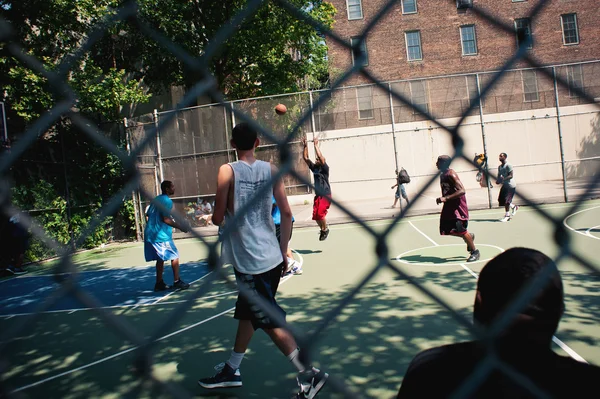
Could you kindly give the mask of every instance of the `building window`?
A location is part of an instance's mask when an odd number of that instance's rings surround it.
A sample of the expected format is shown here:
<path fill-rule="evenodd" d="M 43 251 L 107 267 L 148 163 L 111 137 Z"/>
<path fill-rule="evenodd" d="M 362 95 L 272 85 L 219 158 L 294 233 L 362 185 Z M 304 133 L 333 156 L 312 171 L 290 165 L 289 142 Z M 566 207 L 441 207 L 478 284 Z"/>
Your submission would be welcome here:
<path fill-rule="evenodd" d="M 584 90 L 583 75 L 583 70 L 581 65 L 574 65 L 570 66 L 567 66 L 567 81 L 569 85 L 569 97 L 576 97 L 580 96 L 572 89 L 578 89 L 582 92 Z"/>
<path fill-rule="evenodd" d="M 462 55 L 477 55 L 477 47 L 475 31 L 475 26 L 473 25 L 460 26 L 460 31 L 462 47 Z"/>
<path fill-rule="evenodd" d="M 416 13 L 417 11 L 417 0 L 402 0 L 402 12 L 403 14 L 407 14 Z"/>
<path fill-rule="evenodd" d="M 373 108 L 372 89 L 369 85 L 368 87 L 361 87 L 357 88 L 357 95 L 359 115 L 359 120 L 366 119 L 373 119 Z"/>
<path fill-rule="evenodd" d="M 352 61 L 353 65 L 359 64 L 361 66 L 368 66 L 368 56 L 366 44 L 366 40 L 361 40 L 360 36 L 351 38 L 351 42 L 352 50 L 351 48 L 352 56 Z"/>
<path fill-rule="evenodd" d="M 532 102 L 539 101 L 539 95 L 537 81 L 536 72 L 533 70 L 521 70 L 523 84 L 524 102 Z"/>
<path fill-rule="evenodd" d="M 515 29 L 517 37 L 517 41 L 518 49 L 527 42 L 527 49 L 532 49 L 533 46 L 532 39 L 530 20 L 529 18 L 523 18 L 521 19 L 515 19 Z"/>
<path fill-rule="evenodd" d="M 458 0 L 456 1 L 457 9 L 461 10 L 465 10 L 469 8 L 473 8 L 473 1 L 471 0 Z"/>
<path fill-rule="evenodd" d="M 363 17 L 361 0 L 347 0 L 348 21 L 349 20 L 351 20 L 362 19 Z"/>
<path fill-rule="evenodd" d="M 422 60 L 422 53 L 421 46 L 420 31 L 414 31 L 410 32 L 406 32 L 405 36 L 407 51 L 407 56 L 409 61 Z"/>
<path fill-rule="evenodd" d="M 578 44 L 579 40 L 577 22 L 576 14 L 566 14 L 561 16 L 561 20 L 563 35 L 563 44 L 568 45 Z"/>
<path fill-rule="evenodd" d="M 410 82 L 411 98 L 411 103 L 414 105 L 418 105 L 422 109 L 429 113 L 428 99 L 427 88 L 427 81 L 423 80 L 419 80 Z M 414 113 L 417 113 L 416 109 Z"/>

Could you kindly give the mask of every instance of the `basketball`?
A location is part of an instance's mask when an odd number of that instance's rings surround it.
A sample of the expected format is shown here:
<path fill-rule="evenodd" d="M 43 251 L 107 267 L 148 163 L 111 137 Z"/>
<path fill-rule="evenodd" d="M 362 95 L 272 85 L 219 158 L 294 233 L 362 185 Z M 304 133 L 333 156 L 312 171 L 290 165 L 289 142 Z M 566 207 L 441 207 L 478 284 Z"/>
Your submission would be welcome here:
<path fill-rule="evenodd" d="M 275 110 L 278 115 L 283 115 L 287 112 L 287 108 L 283 103 L 282 105 L 281 103 L 276 105 Z"/>

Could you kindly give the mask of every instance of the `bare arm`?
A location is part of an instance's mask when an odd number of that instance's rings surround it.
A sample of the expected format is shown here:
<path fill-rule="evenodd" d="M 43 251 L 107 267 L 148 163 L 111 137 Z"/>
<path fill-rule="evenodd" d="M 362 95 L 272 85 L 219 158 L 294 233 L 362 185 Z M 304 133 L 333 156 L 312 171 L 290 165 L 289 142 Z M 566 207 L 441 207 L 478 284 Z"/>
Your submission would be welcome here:
<path fill-rule="evenodd" d="M 186 226 L 181 225 L 175 221 L 172 217 L 168 216 L 163 216 L 163 222 L 168 225 L 175 228 L 180 230 L 184 232 L 188 232 L 189 230 L 190 229 Z"/>
<path fill-rule="evenodd" d="M 314 138 L 313 142 L 314 142 L 315 149 L 317 157 L 320 159 L 322 164 L 324 164 L 326 163 L 326 159 L 325 158 L 320 150 L 319 146 L 319 142 L 318 138 Z"/>
<path fill-rule="evenodd" d="M 307 142 L 306 140 L 306 136 L 303 136 L 302 138 L 303 150 L 303 158 L 304 160 L 307 164 L 310 167 L 312 163 L 310 160 L 308 152 Z"/>
<path fill-rule="evenodd" d="M 228 201 L 230 188 L 234 177 L 233 170 L 228 164 L 224 164 L 219 169 L 217 180 L 217 190 L 215 198 L 215 205 L 212 220 L 215 225 L 221 225 L 224 219 Z"/>
<path fill-rule="evenodd" d="M 280 211 L 281 216 L 280 233 L 280 248 L 284 263 L 284 267 L 282 271 L 283 275 L 287 272 L 288 267 L 287 262 L 287 257 L 288 245 L 290 238 L 292 223 L 292 213 L 285 192 L 285 187 L 281 178 L 274 183 L 273 190 L 273 194 Z M 279 170 L 273 165 L 271 165 L 271 173 L 273 177 Z"/>

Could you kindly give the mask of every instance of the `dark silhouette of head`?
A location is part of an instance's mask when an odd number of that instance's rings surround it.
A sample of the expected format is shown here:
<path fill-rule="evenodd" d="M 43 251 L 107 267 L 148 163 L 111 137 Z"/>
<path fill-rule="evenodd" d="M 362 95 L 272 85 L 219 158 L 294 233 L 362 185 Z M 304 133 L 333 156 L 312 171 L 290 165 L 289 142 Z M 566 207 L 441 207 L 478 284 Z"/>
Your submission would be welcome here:
<path fill-rule="evenodd" d="M 240 123 L 235 126 L 232 133 L 232 138 L 231 142 L 232 146 L 238 150 L 245 151 L 253 149 L 258 144 L 257 139 L 258 135 L 256 130 L 246 123 Z"/>
<path fill-rule="evenodd" d="M 450 156 L 446 155 L 440 155 L 437 160 L 436 165 L 438 169 L 438 170 L 445 171 L 449 169 L 452 160 Z"/>
<path fill-rule="evenodd" d="M 490 326 L 494 321 L 517 296 L 526 287 L 543 271 L 549 273 L 545 278 L 545 282 L 533 298 L 515 317 L 503 333 L 514 336 L 550 343 L 552 336 L 556 330 L 564 310 L 563 286 L 560 274 L 554 261 L 542 253 L 533 249 L 517 247 L 505 251 L 488 262 L 481 272 L 478 281 L 476 298 L 474 308 L 474 320 L 485 326 Z"/>
<path fill-rule="evenodd" d="M 171 195 L 175 194 L 174 193 L 174 183 L 173 185 L 172 181 L 166 180 L 161 183 L 161 188 L 162 194 Z"/>

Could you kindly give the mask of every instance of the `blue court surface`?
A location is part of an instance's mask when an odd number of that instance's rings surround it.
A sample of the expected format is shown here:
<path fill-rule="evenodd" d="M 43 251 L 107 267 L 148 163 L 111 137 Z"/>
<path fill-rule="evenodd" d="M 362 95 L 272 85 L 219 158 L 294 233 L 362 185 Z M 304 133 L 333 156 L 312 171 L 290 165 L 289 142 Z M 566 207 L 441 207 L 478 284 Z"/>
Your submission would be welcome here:
<path fill-rule="evenodd" d="M 157 302 L 175 292 L 171 290 L 159 292 L 153 292 L 156 274 L 154 266 L 117 269 L 109 269 L 81 272 L 78 276 L 79 285 L 87 292 L 93 296 L 105 306 L 131 306 L 142 305 Z M 51 274 L 38 276 L 23 276 L 10 279 L 0 283 L 0 316 L 6 316 L 34 312 L 59 285 Z M 203 262 L 191 262 L 180 265 L 181 278 L 189 284 L 197 281 L 209 273 L 208 265 Z M 62 298 L 51 307 L 48 311 L 58 311 L 81 310 L 85 308 L 73 295 Z M 172 284 L 173 276 L 170 266 L 165 265 L 164 279 L 167 284 Z"/>

